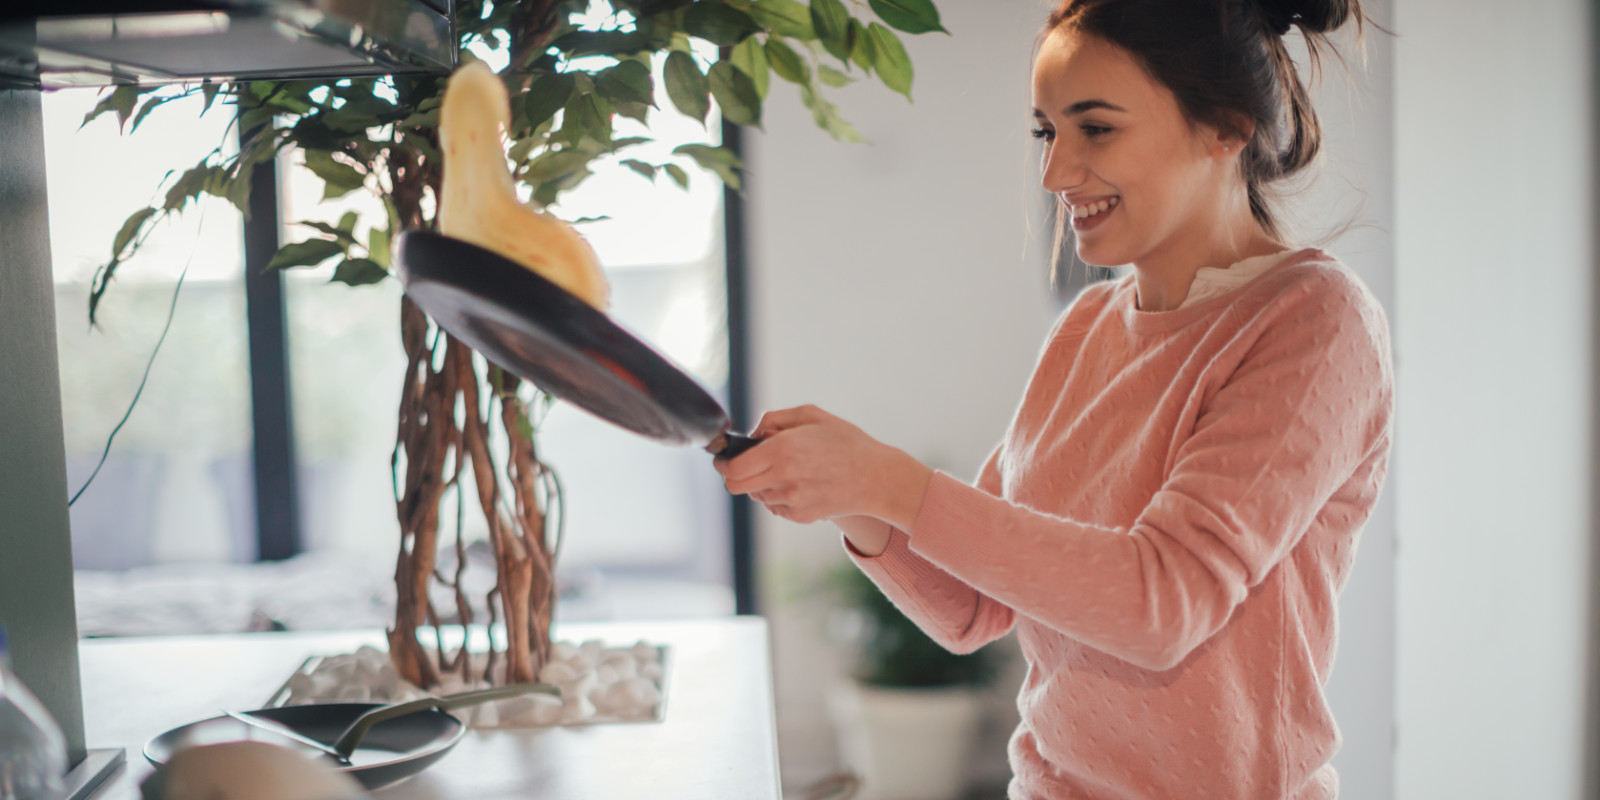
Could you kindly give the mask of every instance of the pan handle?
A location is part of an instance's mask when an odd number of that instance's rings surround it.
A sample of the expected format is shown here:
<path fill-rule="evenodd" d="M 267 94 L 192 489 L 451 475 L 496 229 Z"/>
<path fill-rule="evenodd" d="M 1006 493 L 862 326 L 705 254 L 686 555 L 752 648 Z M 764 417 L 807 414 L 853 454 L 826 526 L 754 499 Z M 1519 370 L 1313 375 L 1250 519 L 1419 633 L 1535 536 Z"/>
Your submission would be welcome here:
<path fill-rule="evenodd" d="M 735 457 L 760 443 L 762 440 L 745 435 L 730 433 L 723 433 L 711 441 L 705 449 L 718 459 Z"/>
<path fill-rule="evenodd" d="M 387 720 L 414 713 L 434 709 L 447 710 L 535 693 L 542 693 L 560 696 L 560 689 L 554 685 L 539 683 L 527 683 L 466 692 L 438 697 L 426 697 L 407 702 L 381 706 L 364 713 L 349 725 L 333 746 L 346 759 L 353 753 L 361 740 L 373 726 Z"/>

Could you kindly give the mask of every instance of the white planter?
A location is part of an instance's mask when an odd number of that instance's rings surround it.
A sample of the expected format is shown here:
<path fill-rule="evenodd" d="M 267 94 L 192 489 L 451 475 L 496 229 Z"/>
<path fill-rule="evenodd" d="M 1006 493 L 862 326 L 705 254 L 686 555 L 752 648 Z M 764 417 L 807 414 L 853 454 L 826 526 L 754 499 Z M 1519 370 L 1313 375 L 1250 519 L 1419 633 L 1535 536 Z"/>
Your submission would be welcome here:
<path fill-rule="evenodd" d="M 843 681 L 830 691 L 829 704 L 845 763 L 861 778 L 862 786 L 856 800 L 951 800 L 960 796 L 968 782 L 971 746 L 976 734 L 982 710 L 978 693 L 970 688 L 891 689 Z"/>

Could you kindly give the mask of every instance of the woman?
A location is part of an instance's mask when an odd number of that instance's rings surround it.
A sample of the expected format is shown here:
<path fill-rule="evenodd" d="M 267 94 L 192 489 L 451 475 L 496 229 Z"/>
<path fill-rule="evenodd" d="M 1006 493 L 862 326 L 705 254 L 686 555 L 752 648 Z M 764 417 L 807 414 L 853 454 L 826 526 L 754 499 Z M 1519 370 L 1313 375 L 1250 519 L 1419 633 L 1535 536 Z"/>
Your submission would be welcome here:
<path fill-rule="evenodd" d="M 756 429 L 764 443 L 718 466 L 731 492 L 750 494 L 779 517 L 801 522 L 831 520 L 843 531 L 855 562 L 927 633 L 950 650 L 968 652 L 1015 629 L 1029 667 L 1019 698 L 1022 722 L 1011 740 L 1012 798 L 1332 798 L 1339 782 L 1330 762 L 1340 737 L 1322 693 L 1334 655 L 1336 600 L 1385 474 L 1391 438 L 1392 374 L 1387 326 L 1381 307 L 1349 269 L 1321 250 L 1289 247 L 1273 210 L 1268 186 L 1309 166 L 1319 150 L 1319 124 L 1282 39 L 1296 25 L 1315 48 L 1346 21 L 1362 19 L 1357 0 L 1066 0 L 1049 18 L 1033 72 L 1033 112 L 1045 147 L 1043 182 L 1074 229 L 1077 252 L 1089 265 L 1132 265 L 1130 276 L 1085 290 L 1053 328 L 1011 426 L 972 486 L 937 472 L 813 406 L 770 412 Z"/>

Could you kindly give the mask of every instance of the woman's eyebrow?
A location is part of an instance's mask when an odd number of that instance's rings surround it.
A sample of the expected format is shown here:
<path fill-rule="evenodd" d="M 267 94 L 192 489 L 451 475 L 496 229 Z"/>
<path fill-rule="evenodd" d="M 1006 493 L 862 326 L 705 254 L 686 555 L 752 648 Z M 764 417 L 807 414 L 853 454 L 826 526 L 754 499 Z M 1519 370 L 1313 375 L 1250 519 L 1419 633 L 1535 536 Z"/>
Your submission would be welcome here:
<path fill-rule="evenodd" d="M 1119 112 L 1126 112 L 1123 108 L 1102 99 L 1090 99 L 1075 103 L 1064 109 L 1063 114 L 1068 117 L 1094 110 L 1101 109 Z"/>
<path fill-rule="evenodd" d="M 1096 99 L 1091 99 L 1072 104 L 1063 110 L 1063 115 L 1068 117 L 1098 109 L 1102 109 L 1119 112 L 1127 112 L 1123 108 L 1104 100 Z M 1035 107 L 1032 111 L 1033 116 L 1040 119 L 1046 119 L 1048 115 Z"/>

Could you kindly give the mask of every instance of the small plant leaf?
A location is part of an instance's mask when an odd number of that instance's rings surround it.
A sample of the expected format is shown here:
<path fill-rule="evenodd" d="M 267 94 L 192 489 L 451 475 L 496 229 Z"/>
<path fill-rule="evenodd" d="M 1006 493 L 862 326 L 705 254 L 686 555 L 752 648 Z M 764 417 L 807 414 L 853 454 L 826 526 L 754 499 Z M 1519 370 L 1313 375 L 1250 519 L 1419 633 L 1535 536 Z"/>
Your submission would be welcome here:
<path fill-rule="evenodd" d="M 346 250 L 345 246 L 339 242 L 328 239 L 314 238 L 300 242 L 288 244 L 279 249 L 267 265 L 268 270 L 310 266 L 315 266 L 334 256 L 343 254 Z"/>
<path fill-rule="evenodd" d="M 374 260 L 367 258 L 347 258 L 339 263 L 330 282 L 338 282 L 353 286 L 367 285 L 379 282 L 389 275 L 388 270 Z"/>
<path fill-rule="evenodd" d="M 774 34 L 804 41 L 811 41 L 817 39 L 817 33 L 813 24 L 810 9 L 804 4 L 795 0 L 756 0 L 749 9 L 751 16 Z"/>
<path fill-rule="evenodd" d="M 668 55 L 664 67 L 664 80 L 668 95 L 675 107 L 685 115 L 704 123 L 710 109 L 710 85 L 706 76 L 701 71 L 693 56 L 683 51 L 674 51 Z"/>
<path fill-rule="evenodd" d="M 653 83 L 650 68 L 644 64 L 637 61 L 626 60 L 597 74 L 595 78 L 596 90 L 615 103 L 634 103 L 655 106 Z"/>
<path fill-rule="evenodd" d="M 765 53 L 771 69 L 784 79 L 797 84 L 804 84 L 810 82 L 810 68 L 806 61 L 783 41 L 774 36 L 768 39 L 765 46 Z"/>
<path fill-rule="evenodd" d="M 763 28 L 748 13 L 732 6 L 715 2 L 698 2 L 689 6 L 683 17 L 682 29 L 689 34 L 721 46 L 727 46 L 739 43 Z"/>
<path fill-rule="evenodd" d="M 818 38 L 826 50 L 842 61 L 848 61 L 851 48 L 849 39 L 850 27 L 850 15 L 841 0 L 811 0 L 810 9 L 813 24 Z"/>
<path fill-rule="evenodd" d="M 907 33 L 918 34 L 933 31 L 949 33 L 942 25 L 938 11 L 931 0 L 869 0 L 870 8 L 890 26 Z"/>
<path fill-rule="evenodd" d="M 524 110 L 525 117 L 524 122 L 531 129 L 535 129 L 554 116 L 556 112 L 568 105 L 576 86 L 576 80 L 571 73 L 551 73 L 537 78 L 526 94 Z"/>
<path fill-rule="evenodd" d="M 850 23 L 852 48 L 849 59 L 869 73 L 874 69 L 875 45 L 867 30 L 859 21 L 852 19 Z"/>
<path fill-rule="evenodd" d="M 878 23 L 873 23 L 868 30 L 868 35 L 872 40 L 875 53 L 875 66 L 882 82 L 889 88 L 904 95 L 910 101 L 913 78 L 913 65 L 898 36 L 892 31 Z"/>
<path fill-rule="evenodd" d="M 318 221 L 302 221 L 296 224 L 308 227 L 333 237 L 344 244 L 357 244 L 356 239 L 352 233 L 337 226 Z"/>
<path fill-rule="evenodd" d="M 741 178 L 742 162 L 736 154 L 724 147 L 717 147 L 701 144 L 686 144 L 674 149 L 673 153 L 690 157 L 702 167 L 716 174 L 728 185 L 737 190 L 741 188 Z"/>
<path fill-rule="evenodd" d="M 663 169 L 680 188 L 687 189 L 689 184 L 689 178 L 687 172 L 680 166 L 671 163 L 663 165 Z"/>
<path fill-rule="evenodd" d="M 719 61 L 710 69 L 709 80 L 712 92 L 721 110 L 723 117 L 738 125 L 760 127 L 761 109 L 761 98 L 751 78 L 727 61 Z"/>
<path fill-rule="evenodd" d="M 387 229 L 374 227 L 369 230 L 366 248 L 371 259 L 386 269 L 390 266 L 390 235 Z"/>
<path fill-rule="evenodd" d="M 626 159 L 621 162 L 622 165 L 636 172 L 648 180 L 654 180 L 658 168 L 648 163 L 634 159 Z"/>
<path fill-rule="evenodd" d="M 359 170 L 348 164 L 335 160 L 329 150 L 305 150 L 305 166 L 325 183 L 324 200 L 343 196 L 363 186 L 365 177 Z"/>
<path fill-rule="evenodd" d="M 818 76 L 826 85 L 837 88 L 842 87 L 854 82 L 853 78 L 839 71 L 825 65 L 819 65 L 817 69 Z"/>
<path fill-rule="evenodd" d="M 201 91 L 204 100 L 204 104 L 201 113 L 202 115 L 209 110 L 222 86 L 221 84 L 214 82 L 210 79 L 207 79 L 202 82 Z"/>
<path fill-rule="evenodd" d="M 770 76 L 764 48 L 756 38 L 750 36 L 732 49 L 731 58 L 733 65 L 750 77 L 759 97 L 764 100 L 768 94 L 770 83 Z"/>
<path fill-rule="evenodd" d="M 115 237 L 112 248 L 112 259 L 117 260 L 124 258 L 124 252 L 133 241 L 147 220 L 156 213 L 157 209 L 148 207 L 135 212 L 129 216 Z"/>
<path fill-rule="evenodd" d="M 843 119 L 837 108 L 818 93 L 812 85 L 807 84 L 800 87 L 802 101 L 813 113 L 814 120 L 818 126 L 838 140 L 848 142 L 863 142 L 863 138 L 851 124 Z"/>

